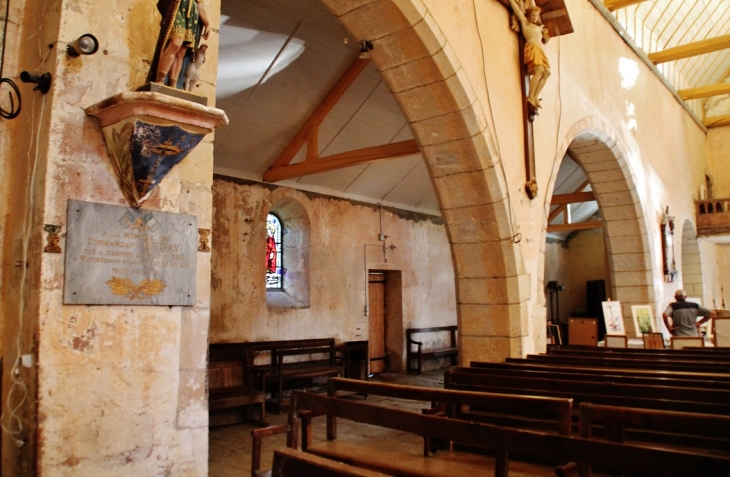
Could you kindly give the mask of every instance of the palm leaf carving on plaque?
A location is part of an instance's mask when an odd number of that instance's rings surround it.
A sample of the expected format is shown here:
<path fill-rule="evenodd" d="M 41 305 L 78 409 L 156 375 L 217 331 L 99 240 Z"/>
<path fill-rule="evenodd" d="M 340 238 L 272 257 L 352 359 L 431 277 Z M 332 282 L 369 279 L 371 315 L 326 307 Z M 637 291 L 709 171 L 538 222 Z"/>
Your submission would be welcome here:
<path fill-rule="evenodd" d="M 106 282 L 110 290 L 113 294 L 127 297 L 131 300 L 138 299 L 142 300 L 149 297 L 159 295 L 166 287 L 165 282 L 159 279 L 152 280 L 144 279 L 139 285 L 135 285 L 130 278 L 112 277 L 112 279 Z"/>

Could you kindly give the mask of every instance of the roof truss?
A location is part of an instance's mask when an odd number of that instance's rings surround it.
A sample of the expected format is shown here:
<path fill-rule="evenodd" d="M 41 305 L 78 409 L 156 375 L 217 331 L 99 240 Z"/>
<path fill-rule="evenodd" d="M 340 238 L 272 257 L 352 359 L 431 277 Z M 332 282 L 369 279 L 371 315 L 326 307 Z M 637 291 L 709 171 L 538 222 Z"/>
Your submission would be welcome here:
<path fill-rule="evenodd" d="M 614 11 L 623 8 L 636 4 L 641 3 L 647 0 L 605 0 L 604 3 L 605 7 L 610 11 Z"/>
<path fill-rule="evenodd" d="M 412 155 L 421 152 L 415 140 L 411 140 L 366 148 L 356 150 L 324 157 L 319 157 L 318 139 L 319 127 L 328 114 L 358 77 L 369 63 L 368 59 L 356 58 L 334 87 L 265 173 L 262 178 L 267 182 L 275 182 L 287 179 L 334 170 L 366 162 Z M 290 164 L 298 152 L 306 144 L 307 146 L 306 160 L 295 164 Z"/>

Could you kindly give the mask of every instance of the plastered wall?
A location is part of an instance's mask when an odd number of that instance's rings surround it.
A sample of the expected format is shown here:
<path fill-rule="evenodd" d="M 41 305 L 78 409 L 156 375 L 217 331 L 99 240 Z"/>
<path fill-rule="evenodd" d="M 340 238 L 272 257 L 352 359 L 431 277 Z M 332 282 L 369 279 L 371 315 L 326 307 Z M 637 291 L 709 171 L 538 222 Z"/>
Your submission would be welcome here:
<path fill-rule="evenodd" d="M 210 342 L 229 342 L 334 337 L 338 342 L 368 339 L 369 319 L 365 315 L 365 262 L 369 270 L 401 271 L 401 288 L 402 328 L 456 324 L 456 309 L 452 260 L 445 230 L 439 219 L 406 212 L 399 214 L 387 209 L 381 211 L 377 206 L 353 203 L 349 201 L 308 194 L 288 188 L 235 182 L 225 179 L 216 179 L 213 186 L 214 204 L 211 324 Z M 295 201 L 309 224 L 307 269 L 298 271 L 309 275 L 309 306 L 287 307 L 267 302 L 264 279 L 265 265 L 265 220 L 270 209 Z M 293 232 L 284 233 L 284 266 L 288 267 L 299 241 L 292 245 L 287 239 Z M 381 233 L 386 236 L 386 253 L 379 238 Z M 404 356 L 404 343 L 400 343 L 401 360 Z M 293 226 L 284 222 L 285 229 Z"/>

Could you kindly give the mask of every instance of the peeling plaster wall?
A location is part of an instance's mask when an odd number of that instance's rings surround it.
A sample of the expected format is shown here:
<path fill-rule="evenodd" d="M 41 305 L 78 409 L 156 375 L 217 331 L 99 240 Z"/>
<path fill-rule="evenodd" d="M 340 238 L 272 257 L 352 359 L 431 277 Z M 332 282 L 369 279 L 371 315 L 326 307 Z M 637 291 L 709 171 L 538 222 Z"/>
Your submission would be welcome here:
<path fill-rule="evenodd" d="M 61 249 L 65 250 L 67 200 L 73 199 L 126 206 L 111 166 L 99 123 L 84 113 L 84 108 L 115 94 L 133 90 L 143 83 L 156 40 L 160 19 L 154 3 L 143 0 L 97 2 L 73 0 L 49 0 L 45 2 L 12 2 L 4 70 L 13 76 L 24 69 L 32 73 L 51 72 L 54 81 L 47 96 L 31 91 L 33 85 L 21 85 L 23 112 L 17 120 L 0 123 L 0 134 L 11 141 L 0 141 L 3 194 L 2 350 L 4 358 L 14 357 L 19 272 L 9 265 L 20 258 L 23 211 L 28 211 L 24 187 L 37 155 L 34 218 L 29 230 L 31 238 L 25 300 L 26 316 L 22 353 L 35 353 L 37 366 L 27 372 L 29 412 L 25 420 L 27 444 L 19 451 L 4 434 L 2 475 L 93 475 L 116 476 L 141 475 L 207 475 L 207 425 L 206 366 L 210 294 L 210 254 L 197 253 L 197 303 L 190 307 L 104 306 L 63 306 L 64 254 L 41 253 L 45 240 L 44 224 L 62 225 Z M 200 228 L 210 228 L 212 220 L 212 133 L 166 177 L 142 208 L 196 215 Z M 218 41 L 216 29 L 207 43 L 211 45 L 198 92 L 214 100 Z M 74 59 L 66 56 L 64 45 L 87 31 L 97 37 L 101 45 L 97 54 Z M 206 1 L 213 25 L 219 24 L 219 1 Z M 3 393 L 8 389 L 7 365 L 3 378 Z"/>
<path fill-rule="evenodd" d="M 396 245 L 395 249 L 386 251 L 385 262 L 381 242 L 377 241 L 380 230 L 380 212 L 377 206 L 358 204 L 345 200 L 305 194 L 289 188 L 237 183 L 217 178 L 214 182 L 213 268 L 210 342 L 225 342 L 334 337 L 338 342 L 368 339 L 368 318 L 364 315 L 365 297 L 365 244 L 376 245 L 367 247 L 367 267 L 372 270 L 400 270 L 402 278 L 402 302 L 403 328 L 456 324 L 456 309 L 452 260 L 444 227 L 420 215 L 407 213 L 406 219 L 383 209 L 383 234 L 387 235 L 387 246 Z M 269 209 L 284 200 L 295 200 L 306 211 L 310 225 L 309 252 L 310 306 L 302 308 L 284 308 L 267 305 L 264 280 L 265 222 Z M 287 262 L 287 234 L 284 234 L 284 267 Z"/>

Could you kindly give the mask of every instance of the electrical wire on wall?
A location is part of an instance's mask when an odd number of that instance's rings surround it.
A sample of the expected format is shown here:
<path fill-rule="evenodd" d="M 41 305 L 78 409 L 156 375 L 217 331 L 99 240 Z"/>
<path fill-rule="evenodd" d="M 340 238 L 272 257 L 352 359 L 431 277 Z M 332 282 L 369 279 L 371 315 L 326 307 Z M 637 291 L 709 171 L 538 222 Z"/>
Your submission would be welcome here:
<path fill-rule="evenodd" d="M 45 110 L 46 96 L 43 94 L 39 117 L 36 124 L 36 95 L 34 95 L 31 107 L 31 119 L 30 124 L 34 129 L 35 134 L 30 134 L 30 142 L 27 153 L 27 163 L 32 165 L 29 169 L 26 183 L 27 190 L 25 199 L 22 232 L 22 259 L 20 263 L 22 269 L 19 293 L 18 330 L 16 337 L 16 355 L 11 368 L 10 375 L 12 384 L 8 392 L 6 403 L 0 416 L 0 428 L 5 432 L 11 435 L 17 447 L 22 447 L 26 441 L 23 435 L 24 428 L 22 418 L 19 412 L 28 399 L 28 389 L 20 369 L 23 346 L 24 317 L 26 304 L 26 292 L 29 250 L 32 229 L 35 219 L 35 201 L 34 186 L 36 182 L 36 175 L 41 152 L 40 143 L 42 127 Z M 54 45 L 50 44 L 44 56 L 41 35 L 39 35 L 39 67 L 48 60 Z M 43 31 L 47 1 L 45 0 L 42 6 L 39 31 Z M 3 57 L 5 52 L 5 46 L 3 46 Z M 6 13 L 6 29 L 8 17 Z M 8 1 L 8 12 L 10 2 Z"/>
<path fill-rule="evenodd" d="M 489 104 L 489 110 L 492 123 L 495 129 L 493 135 L 495 139 L 500 166 L 506 188 L 506 199 L 509 212 L 509 221 L 513 244 L 520 243 L 522 236 L 521 232 L 515 233 L 514 226 L 515 219 L 511 201 L 509 187 L 502 159 L 501 148 L 499 142 L 499 136 L 496 130 L 496 123 L 494 118 L 493 107 L 490 94 L 487 76 L 484 46 L 478 19 L 477 11 L 476 0 L 473 0 L 474 17 L 481 51 L 482 65 L 483 74 L 485 83 L 485 87 Z"/>
<path fill-rule="evenodd" d="M 21 98 L 19 89 L 17 85 L 12 79 L 3 77 L 2 73 L 5 63 L 5 41 L 7 37 L 7 28 L 10 0 L 6 2 L 5 22 L 3 26 L 3 38 L 2 57 L 0 57 L 0 102 L 4 94 L 1 92 L 7 88 L 2 87 L 5 83 L 12 90 L 8 92 L 8 101 L 10 105 L 10 109 L 4 109 L 1 102 L 0 105 L 0 117 L 10 120 L 15 118 L 20 114 L 21 108 Z M 13 98 L 13 92 L 17 100 L 17 105 Z"/>

